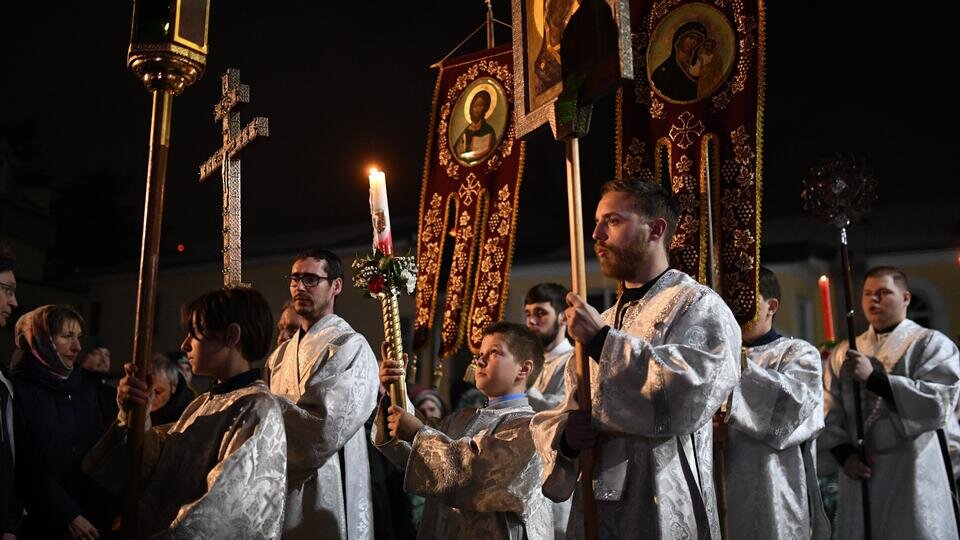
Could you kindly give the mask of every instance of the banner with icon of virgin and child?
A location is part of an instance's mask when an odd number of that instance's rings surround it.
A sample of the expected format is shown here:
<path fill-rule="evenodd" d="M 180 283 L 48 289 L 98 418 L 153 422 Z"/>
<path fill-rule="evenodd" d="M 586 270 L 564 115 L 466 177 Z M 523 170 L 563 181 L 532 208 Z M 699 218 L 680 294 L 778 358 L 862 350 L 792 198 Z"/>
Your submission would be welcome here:
<path fill-rule="evenodd" d="M 440 358 L 448 358 L 462 346 L 464 335 L 472 352 L 479 352 L 483 328 L 502 317 L 508 289 L 524 155 L 524 144 L 515 138 L 513 119 L 514 98 L 511 47 L 507 45 L 445 60 L 441 63 L 433 100 L 421 196 L 417 255 L 419 268 L 415 298 L 414 349 L 420 350 L 429 340 L 436 317 L 444 245 L 452 242 L 452 259 L 448 270 L 440 326 Z"/>
<path fill-rule="evenodd" d="M 618 175 L 657 181 L 670 189 L 682 210 L 671 248 L 671 264 L 717 289 L 742 324 L 753 319 L 756 313 L 760 238 L 760 216 L 765 21 L 763 0 L 714 0 L 708 3 L 684 0 L 630 0 L 630 14 L 635 81 L 624 85 L 617 104 L 618 130 L 617 145 Z"/>

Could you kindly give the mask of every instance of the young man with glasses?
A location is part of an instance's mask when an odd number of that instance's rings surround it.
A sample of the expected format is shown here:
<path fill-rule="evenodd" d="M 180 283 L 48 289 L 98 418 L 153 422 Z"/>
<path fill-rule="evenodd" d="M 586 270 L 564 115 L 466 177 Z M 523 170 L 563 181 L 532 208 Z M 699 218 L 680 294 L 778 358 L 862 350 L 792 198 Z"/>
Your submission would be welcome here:
<path fill-rule="evenodd" d="M 15 490 L 14 473 L 13 406 L 13 386 L 6 374 L 4 366 L 0 363 L 0 536 L 4 540 L 14 540 L 19 526 L 21 510 Z M 16 262 L 12 251 L 4 245 L 0 245 L 0 328 L 5 327 L 17 305 L 16 292 L 16 279 L 14 273 Z"/>
<path fill-rule="evenodd" d="M 295 259 L 288 279 L 293 306 L 301 320 L 300 328 L 291 339 L 280 345 L 266 363 L 265 374 L 272 392 L 286 399 L 284 416 L 288 440 L 288 495 L 283 538 L 373 538 L 373 511 L 364 424 L 375 408 L 378 388 L 378 363 L 366 339 L 334 312 L 335 299 L 343 287 L 342 265 L 338 256 L 328 250 L 316 249 L 300 253 Z"/>

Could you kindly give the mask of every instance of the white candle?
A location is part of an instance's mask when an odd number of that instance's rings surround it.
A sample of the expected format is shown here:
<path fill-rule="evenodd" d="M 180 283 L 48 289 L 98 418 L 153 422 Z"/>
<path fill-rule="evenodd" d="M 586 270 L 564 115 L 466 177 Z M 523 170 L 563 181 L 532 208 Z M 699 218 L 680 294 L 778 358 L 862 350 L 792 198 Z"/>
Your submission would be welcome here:
<path fill-rule="evenodd" d="M 393 255 L 392 234 L 384 172 L 372 168 L 369 174 L 370 198 L 370 207 L 373 229 L 373 247 L 386 255 Z"/>

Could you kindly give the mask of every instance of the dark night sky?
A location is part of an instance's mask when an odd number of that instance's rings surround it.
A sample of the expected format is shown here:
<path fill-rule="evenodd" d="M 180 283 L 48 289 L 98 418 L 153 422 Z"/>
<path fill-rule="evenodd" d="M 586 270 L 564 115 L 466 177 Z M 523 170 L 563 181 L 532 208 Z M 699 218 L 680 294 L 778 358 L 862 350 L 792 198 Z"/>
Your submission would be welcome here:
<path fill-rule="evenodd" d="M 288 3 L 236 1 L 212 3 L 209 62 L 204 77 L 174 102 L 163 247 L 172 257 L 179 242 L 189 247 L 219 245 L 220 197 L 219 179 L 199 185 L 196 168 L 221 144 L 211 111 L 219 96 L 219 75 L 228 67 L 240 68 L 242 81 L 252 86 L 252 101 L 243 114 L 243 123 L 257 115 L 270 117 L 270 138 L 255 141 L 243 156 L 244 246 L 253 252 L 268 250 L 270 238 L 345 222 L 362 223 L 367 220 L 365 169 L 374 162 L 386 170 L 394 220 L 417 212 L 431 94 L 437 72 L 428 68 L 484 20 L 484 3 L 479 0 L 444 0 Z M 811 162 L 837 151 L 852 151 L 867 158 L 881 180 L 881 200 L 956 198 L 956 174 L 942 171 L 951 155 L 954 107 L 942 99 L 955 93 L 947 81 L 954 63 L 947 32 L 933 30 L 935 10 L 890 9 L 873 2 L 774 2 L 768 5 L 767 95 L 765 125 L 765 215 L 799 214 L 799 182 Z M 126 243 L 117 248 L 131 267 L 136 264 L 149 124 L 149 95 L 125 67 L 130 15 L 129 2 L 22 2 L 3 8 L 0 35 L 3 44 L 0 127 L 32 127 L 31 152 L 24 157 L 25 173 L 52 178 L 57 187 L 86 174 L 86 188 L 117 205 L 117 227 L 133 231 L 110 236 Z M 520 257 L 525 246 L 538 252 L 543 231 L 567 225 L 561 149 L 543 133 L 529 144 L 520 223 Z M 585 205 L 592 206 L 597 185 L 612 173 L 612 106 L 603 102 L 595 114 L 594 132 L 583 143 Z M 495 15 L 510 22 L 508 1 L 496 0 Z M 496 33 L 500 44 L 510 39 L 508 28 Z M 204 250 L 200 257 L 216 261 L 220 253 Z M 483 38 L 472 41 L 464 51 L 481 48 Z M 99 186 L 90 176 L 114 178 Z M 88 270 L 96 261 L 79 261 Z"/>

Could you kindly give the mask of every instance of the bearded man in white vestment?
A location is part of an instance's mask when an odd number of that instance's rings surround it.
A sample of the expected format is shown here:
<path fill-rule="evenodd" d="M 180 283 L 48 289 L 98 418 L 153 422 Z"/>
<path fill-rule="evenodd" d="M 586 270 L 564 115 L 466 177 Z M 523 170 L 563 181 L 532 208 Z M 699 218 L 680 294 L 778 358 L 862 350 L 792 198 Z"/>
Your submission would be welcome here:
<path fill-rule="evenodd" d="M 524 316 L 527 327 L 541 340 L 545 353 L 543 367 L 526 392 L 531 407 L 537 412 L 551 409 L 559 405 L 565 397 L 565 373 L 568 362 L 573 357 L 574 349 L 566 337 L 566 295 L 570 292 L 563 286 L 556 283 L 539 283 L 528 291 L 524 300 Z M 551 504 L 555 540 L 562 540 L 566 538 L 566 530 L 573 498 Z"/>
<path fill-rule="evenodd" d="M 868 481 L 873 538 L 878 539 L 926 539 L 957 538 L 958 533 L 952 508 L 948 478 L 936 431 L 945 427 L 954 409 L 960 387 L 960 356 L 956 345 L 942 333 L 925 328 L 906 318 L 911 297 L 906 276 L 899 268 L 883 266 L 868 270 L 863 288 L 862 308 L 871 327 L 857 338 L 857 351 L 851 351 L 845 341 L 839 345 L 824 373 L 826 427 L 818 442 L 842 465 L 838 506 L 835 528 L 840 539 L 863 538 L 863 519 L 860 486 L 861 479 Z M 857 454 L 852 381 L 860 382 L 864 420 L 864 442 L 867 464 Z"/>
<path fill-rule="evenodd" d="M 531 407 L 537 412 L 554 408 L 562 402 L 565 395 L 564 386 L 564 372 L 569 359 L 573 356 L 574 348 L 567 339 L 565 310 L 568 291 L 564 286 L 554 283 L 539 283 L 528 291 L 524 300 L 524 317 L 526 325 L 540 340 L 545 352 L 545 356 L 543 368 L 532 382 L 527 392 Z"/>
<path fill-rule="evenodd" d="M 740 331 L 731 311 L 717 294 L 680 271 L 669 269 L 667 249 L 676 226 L 677 210 L 669 194 L 652 182 L 618 182 L 605 183 L 596 212 L 595 250 L 604 275 L 622 282 L 624 289 L 616 305 L 601 315 L 576 294 L 568 295 L 567 323 L 569 335 L 586 346 L 590 357 L 592 417 L 581 411 L 576 398 L 577 385 L 575 361 L 567 364 L 565 400 L 555 409 L 536 414 L 531 424 L 535 443 L 544 463 L 544 494 L 554 500 L 564 500 L 573 493 L 579 476 L 579 450 L 596 446 L 594 486 L 600 538 L 689 538 L 720 537 L 712 470 L 712 417 L 737 383 Z M 583 502 L 577 489 L 567 529 L 569 538 L 583 537 Z"/>
<path fill-rule="evenodd" d="M 780 286 L 775 273 L 761 266 L 759 276 L 759 310 L 756 322 L 743 326 L 740 384 L 733 391 L 725 417 L 725 423 L 717 427 L 718 441 L 722 436 L 727 508 L 727 539 L 766 540 L 830 539 L 830 525 L 824 512 L 816 477 L 815 439 L 824 426 L 821 358 L 817 348 L 805 341 L 780 335 L 773 327 L 774 317 L 781 306 Z"/>
<path fill-rule="evenodd" d="M 334 312 L 334 302 L 343 285 L 341 261 L 333 252 L 317 249 L 299 253 L 292 266 L 289 285 L 294 307 L 301 318 L 301 327 L 290 340 L 280 345 L 267 361 L 265 368 L 271 391 L 282 398 L 288 445 L 288 496 L 283 538 L 373 539 L 373 506 L 364 424 L 375 408 L 378 386 L 376 359 L 366 339 Z"/>

